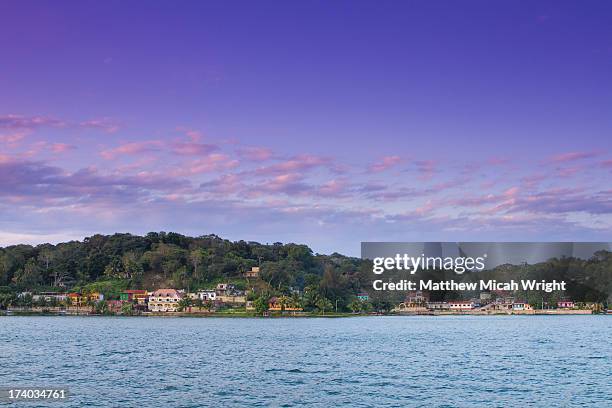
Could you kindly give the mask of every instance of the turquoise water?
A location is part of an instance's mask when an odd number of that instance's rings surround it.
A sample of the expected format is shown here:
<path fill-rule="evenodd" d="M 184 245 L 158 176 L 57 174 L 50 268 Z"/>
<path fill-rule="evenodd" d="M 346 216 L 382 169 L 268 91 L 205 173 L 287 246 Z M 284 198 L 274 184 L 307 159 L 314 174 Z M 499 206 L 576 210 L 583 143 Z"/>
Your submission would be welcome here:
<path fill-rule="evenodd" d="M 366 407 L 395 406 L 453 407 L 566 406 L 610 406 L 612 397 L 612 316 L 535 316 L 367 317 L 336 319 L 127 318 L 113 317 L 17 317 L 0 317 L 0 386 L 67 386 L 72 394 L 68 402 L 50 404 L 54 406 L 135 406 L 180 407 L 214 406 L 320 406 L 345 405 Z"/>

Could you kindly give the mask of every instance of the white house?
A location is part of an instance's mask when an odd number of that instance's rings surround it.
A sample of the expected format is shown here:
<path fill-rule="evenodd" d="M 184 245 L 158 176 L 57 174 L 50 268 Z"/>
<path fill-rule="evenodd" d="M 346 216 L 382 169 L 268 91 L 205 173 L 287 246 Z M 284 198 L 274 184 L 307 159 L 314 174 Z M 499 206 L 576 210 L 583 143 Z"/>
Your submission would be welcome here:
<path fill-rule="evenodd" d="M 431 310 L 448 310 L 450 305 L 446 302 L 440 301 L 429 301 L 431 302 L 427 302 L 427 308 Z"/>
<path fill-rule="evenodd" d="M 528 310 L 532 310 L 532 308 L 530 304 L 526 302 L 514 302 L 512 305 L 512 310 L 519 311 Z"/>
<path fill-rule="evenodd" d="M 209 300 L 214 301 L 217 297 L 217 293 L 213 290 L 201 290 L 203 291 L 198 291 L 195 296 L 203 301 Z"/>
<path fill-rule="evenodd" d="M 454 310 L 470 310 L 474 309 L 475 305 L 476 304 L 472 301 L 449 301 L 448 303 L 449 309 Z"/>

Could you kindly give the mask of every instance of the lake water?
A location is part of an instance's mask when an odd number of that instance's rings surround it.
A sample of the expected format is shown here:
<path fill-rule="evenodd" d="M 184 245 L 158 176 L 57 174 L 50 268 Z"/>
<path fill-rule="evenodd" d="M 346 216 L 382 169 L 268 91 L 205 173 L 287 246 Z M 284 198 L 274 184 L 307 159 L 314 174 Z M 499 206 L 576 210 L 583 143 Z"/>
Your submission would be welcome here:
<path fill-rule="evenodd" d="M 365 407 L 396 406 L 454 407 L 529 406 L 612 406 L 612 316 L 516 316 L 386 317 L 270 319 L 190 318 L 52 317 L 0 317 L 0 386 L 67 386 L 71 394 L 68 402 L 48 404 L 53 406 L 174 407 L 219 406 L 322 406 L 344 405 Z"/>

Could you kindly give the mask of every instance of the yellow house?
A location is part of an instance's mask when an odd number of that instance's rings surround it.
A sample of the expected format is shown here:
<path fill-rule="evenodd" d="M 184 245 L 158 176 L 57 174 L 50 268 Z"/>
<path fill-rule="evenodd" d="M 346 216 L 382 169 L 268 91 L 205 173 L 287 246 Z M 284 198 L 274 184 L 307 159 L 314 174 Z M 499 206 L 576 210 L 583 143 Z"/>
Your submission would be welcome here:
<path fill-rule="evenodd" d="M 271 311 L 301 311 L 304 309 L 297 307 L 292 306 L 291 307 L 290 302 L 286 302 L 284 306 L 284 308 L 282 304 L 281 299 L 280 299 L 276 297 L 273 297 L 269 299 L 268 306 L 268 310 Z"/>
<path fill-rule="evenodd" d="M 258 278 L 260 273 L 260 268 L 258 267 L 252 267 L 250 271 L 246 271 L 243 275 L 247 278 Z"/>
<path fill-rule="evenodd" d="M 71 305 L 79 307 L 87 305 L 88 301 L 96 302 L 102 299 L 103 297 L 99 292 L 93 292 L 88 294 L 74 293 L 68 293 L 67 298 L 71 300 Z"/>

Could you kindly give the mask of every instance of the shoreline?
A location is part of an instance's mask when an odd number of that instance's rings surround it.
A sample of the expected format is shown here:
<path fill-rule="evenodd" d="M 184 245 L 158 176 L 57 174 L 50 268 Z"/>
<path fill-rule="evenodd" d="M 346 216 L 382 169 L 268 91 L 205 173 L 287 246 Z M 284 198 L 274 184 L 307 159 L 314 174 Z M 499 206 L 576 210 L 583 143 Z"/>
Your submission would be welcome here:
<path fill-rule="evenodd" d="M 405 312 L 370 314 L 339 313 L 325 314 L 271 314 L 266 316 L 243 312 L 235 313 L 184 313 L 180 312 L 172 313 L 151 313 L 130 315 L 112 314 L 80 313 L 66 313 L 51 311 L 46 312 L 38 311 L 13 311 L 1 310 L 0 317 L 23 316 L 43 316 L 66 317 L 121 317 L 125 318 L 142 317 L 185 318 L 253 318 L 262 319 L 269 318 L 273 319 L 280 318 L 340 318 L 363 317 L 438 317 L 461 316 L 593 316 L 597 315 L 608 316 L 612 316 L 612 311 L 600 313 L 594 313 L 590 310 L 584 310 L 556 311 L 552 310 L 536 311 L 529 313 L 509 313 L 465 312 L 448 313 L 434 312 L 429 313 L 423 312 Z"/>

